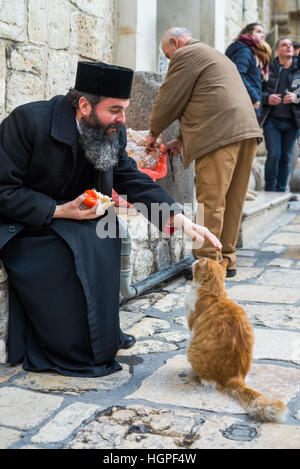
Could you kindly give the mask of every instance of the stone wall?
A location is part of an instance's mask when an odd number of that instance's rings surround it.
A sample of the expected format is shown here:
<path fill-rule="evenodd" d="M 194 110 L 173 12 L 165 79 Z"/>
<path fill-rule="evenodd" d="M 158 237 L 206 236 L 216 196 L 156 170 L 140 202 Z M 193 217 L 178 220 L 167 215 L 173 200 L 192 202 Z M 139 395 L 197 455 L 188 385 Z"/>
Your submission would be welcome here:
<path fill-rule="evenodd" d="M 57 94 L 64 94 L 74 83 L 77 60 L 92 60 L 112 61 L 115 29 L 115 0 L 1 0 L 0 17 L 0 121 L 15 107 L 26 102 L 49 98 Z"/>
<path fill-rule="evenodd" d="M 241 30 L 246 24 L 258 21 L 258 4 L 257 0 L 252 0 L 244 3 L 243 1 L 239 0 L 227 0 L 226 3 L 226 46 L 228 46 L 238 35 Z"/>

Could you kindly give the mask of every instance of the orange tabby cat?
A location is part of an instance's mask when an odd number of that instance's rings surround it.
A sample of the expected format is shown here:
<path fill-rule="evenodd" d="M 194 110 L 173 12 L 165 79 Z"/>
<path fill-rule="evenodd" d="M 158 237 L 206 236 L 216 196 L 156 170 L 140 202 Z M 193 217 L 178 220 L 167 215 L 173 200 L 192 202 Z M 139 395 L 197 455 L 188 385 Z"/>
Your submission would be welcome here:
<path fill-rule="evenodd" d="M 189 329 L 193 332 L 187 352 L 188 359 L 200 379 L 217 383 L 217 389 L 228 393 L 237 399 L 249 415 L 254 418 L 265 421 L 283 421 L 287 407 L 280 401 L 267 399 L 261 394 L 246 386 L 244 380 L 250 368 L 252 361 L 252 352 L 254 341 L 254 334 L 244 309 L 228 299 L 224 284 L 226 269 L 226 264 L 220 264 L 210 259 L 200 259 L 193 264 L 193 277 L 192 290 L 186 298 L 186 307 L 189 314 L 188 321 Z"/>

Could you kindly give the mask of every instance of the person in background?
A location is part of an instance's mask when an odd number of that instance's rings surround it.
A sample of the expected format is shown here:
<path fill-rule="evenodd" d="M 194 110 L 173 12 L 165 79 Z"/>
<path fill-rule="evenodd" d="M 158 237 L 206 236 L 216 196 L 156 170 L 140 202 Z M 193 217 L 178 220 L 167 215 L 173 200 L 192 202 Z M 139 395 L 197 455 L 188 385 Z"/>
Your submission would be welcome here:
<path fill-rule="evenodd" d="M 270 77 L 268 82 L 264 83 L 263 88 L 263 109 L 260 118 L 260 123 L 264 130 L 265 139 L 267 151 L 267 157 L 265 165 L 265 191 L 274 191 L 285 192 L 287 186 L 291 165 L 292 150 L 294 146 L 300 126 L 300 91 L 299 87 L 300 73 L 298 57 L 294 55 L 294 50 L 293 45 L 290 39 L 285 37 L 278 40 L 275 49 L 277 57 L 270 66 Z"/>
<path fill-rule="evenodd" d="M 238 37 L 228 48 L 225 53 L 236 65 L 253 104 L 257 116 L 261 113 L 262 91 L 262 82 L 268 80 L 269 76 L 269 66 L 270 58 L 272 54 L 272 50 L 268 43 L 265 42 L 265 36 L 263 27 L 257 23 L 250 23 L 241 32 Z"/>

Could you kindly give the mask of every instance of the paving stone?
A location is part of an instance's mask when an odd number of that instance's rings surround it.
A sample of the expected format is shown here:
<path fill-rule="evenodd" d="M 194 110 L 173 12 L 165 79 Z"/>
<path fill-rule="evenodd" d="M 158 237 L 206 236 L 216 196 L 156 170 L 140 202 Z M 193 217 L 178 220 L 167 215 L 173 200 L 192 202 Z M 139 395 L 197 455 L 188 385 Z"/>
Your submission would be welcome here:
<path fill-rule="evenodd" d="M 23 370 L 21 366 L 15 366 L 11 367 L 5 364 L 2 365 L 0 365 L 0 383 L 3 383 L 7 381 L 12 377 L 16 375 Z"/>
<path fill-rule="evenodd" d="M 189 332 L 184 332 L 176 330 L 172 331 L 159 333 L 155 336 L 160 339 L 160 338 L 164 339 L 168 342 L 172 342 L 179 343 L 184 341 L 188 339 L 190 336 Z"/>
<path fill-rule="evenodd" d="M 273 449 L 271 450 L 280 449 L 300 449 L 300 427 L 285 425 L 268 424 L 261 427 L 259 437 L 255 445 L 255 449 Z"/>
<path fill-rule="evenodd" d="M 277 269 L 270 269 L 266 271 L 257 279 L 257 283 L 264 285 L 268 285 L 282 287 L 291 287 L 295 288 L 300 289 L 300 276 L 298 271 L 296 270 L 284 268 L 284 269 L 281 268 Z M 286 261 L 288 259 L 282 259 L 282 261 Z"/>
<path fill-rule="evenodd" d="M 123 408 L 114 407 L 83 428 L 76 436 L 69 446 L 72 449 L 86 448 L 93 449 L 109 448 L 126 449 L 134 448 L 138 449 L 147 448 L 168 448 L 173 449 L 191 445 L 204 421 L 198 414 L 186 411 L 181 411 L 166 409 L 156 409 L 151 407 L 137 406 L 131 406 Z"/>
<path fill-rule="evenodd" d="M 291 247 L 287 249 L 282 255 L 283 258 L 296 259 L 300 259 L 300 247 Z"/>
<path fill-rule="evenodd" d="M 237 260 L 237 264 L 238 270 L 241 267 L 252 267 L 257 261 L 257 259 L 253 258 L 242 257 L 238 257 Z"/>
<path fill-rule="evenodd" d="M 166 352 L 173 351 L 177 349 L 176 345 L 168 343 L 163 342 L 158 340 L 145 340 L 143 341 L 137 341 L 135 345 L 129 349 L 125 350 L 123 349 L 118 351 L 117 356 L 124 356 L 139 355 L 157 353 L 161 353 Z"/>
<path fill-rule="evenodd" d="M 125 364 L 122 364 L 122 370 L 107 376 L 92 378 L 80 378 L 65 376 L 50 372 L 46 373 L 33 373 L 29 372 L 13 380 L 15 385 L 25 387 L 30 389 L 52 393 L 75 394 L 82 394 L 86 392 L 102 390 L 107 391 L 116 389 L 124 385 L 131 379 L 131 375 L 129 372 L 129 366 Z"/>
<path fill-rule="evenodd" d="M 291 224 L 300 224 L 300 216 L 296 216 L 291 222 Z"/>
<path fill-rule="evenodd" d="M 255 305 L 251 304 L 242 305 L 246 311 L 249 319 L 252 325 L 262 326 L 266 327 L 286 329 L 300 330 L 300 307 L 296 307 L 289 305 L 273 305 L 263 304 Z"/>
<path fill-rule="evenodd" d="M 120 326 L 123 331 L 127 331 L 129 329 L 135 324 L 142 319 L 145 315 L 144 313 L 121 310 L 120 313 Z"/>
<path fill-rule="evenodd" d="M 299 410 L 295 413 L 294 417 L 298 420 L 300 420 L 300 410 Z"/>
<path fill-rule="evenodd" d="M 277 266 L 286 268 L 291 267 L 291 266 L 293 263 L 293 261 L 289 259 L 279 258 L 277 258 L 268 263 L 269 266 Z"/>
<path fill-rule="evenodd" d="M 255 329 L 255 342 L 253 354 L 255 359 L 278 360 L 300 365 L 300 332 L 283 331 L 281 330 Z M 300 381 L 300 373 L 299 375 L 299 383 Z"/>
<path fill-rule="evenodd" d="M 49 395 L 11 387 L 2 387 L 0 390 L 0 425 L 5 425 L 19 429 L 30 429 L 42 423 L 42 421 L 48 418 L 62 405 L 63 397 Z"/>
<path fill-rule="evenodd" d="M 299 246 L 300 244 L 300 238 L 298 233 L 287 233 L 283 232 L 281 233 L 277 233 L 273 235 L 269 238 L 265 240 L 266 243 L 283 245 L 290 246 Z"/>
<path fill-rule="evenodd" d="M 5 449 L 9 447 L 11 445 L 17 442 L 21 439 L 22 433 L 18 431 L 11 429 L 3 427 L 0 427 L 0 449 Z"/>
<path fill-rule="evenodd" d="M 238 402 L 229 396 L 220 393 L 216 391 L 215 387 L 200 383 L 198 378 L 192 370 L 190 365 L 187 360 L 185 355 L 178 355 L 166 361 L 168 362 L 143 381 L 139 389 L 131 395 L 126 397 L 126 399 L 141 399 L 155 403 L 172 405 L 209 411 L 216 412 L 236 414 L 244 414 L 245 412 L 241 407 Z M 300 371 L 293 368 L 286 368 L 270 365 L 252 364 L 250 372 L 246 379 L 247 384 L 256 390 L 265 393 L 269 398 L 273 396 L 273 385 L 274 387 L 274 397 L 281 399 L 286 403 L 295 396 L 298 390 L 300 375 Z"/>
<path fill-rule="evenodd" d="M 227 281 L 235 281 L 233 282 L 243 281 L 255 278 L 260 275 L 263 271 L 265 269 L 261 268 L 241 267 L 240 268 L 238 264 L 237 270 L 237 274 L 235 277 L 229 278 L 228 277 Z"/>
<path fill-rule="evenodd" d="M 300 299 L 300 292 L 298 289 L 278 287 L 268 286 L 254 285 L 250 285 L 235 285 L 227 290 L 228 292 L 228 297 L 233 300 L 240 301 L 245 301 L 273 303 L 278 303 L 293 304 Z"/>
<path fill-rule="evenodd" d="M 243 249 L 239 249 L 238 251 L 237 249 L 237 254 L 238 258 L 239 256 L 254 257 L 257 255 L 257 252 L 252 250 Z"/>
<path fill-rule="evenodd" d="M 276 254 L 280 254 L 285 251 L 286 251 L 286 247 L 282 246 L 270 245 L 271 246 L 266 245 L 265 247 L 264 244 L 261 250 L 263 251 L 261 252 L 275 252 Z"/>
<path fill-rule="evenodd" d="M 198 433 L 199 437 L 195 441 L 191 447 L 191 449 L 250 449 L 255 447 L 260 426 L 259 424 L 252 422 L 244 422 L 232 417 L 209 416 Z"/>
<path fill-rule="evenodd" d="M 129 334 L 134 335 L 137 339 L 144 337 L 152 336 L 158 332 L 162 331 L 164 329 L 169 329 L 171 324 L 167 321 L 155 318 L 146 317 L 126 331 Z"/>
<path fill-rule="evenodd" d="M 138 299 L 133 299 L 129 301 L 126 305 L 125 309 L 127 309 L 132 312 L 132 308 L 136 309 L 143 310 L 147 309 L 149 306 L 149 301 L 147 298 L 143 299 L 140 299 L 136 298 Z"/>
<path fill-rule="evenodd" d="M 285 225 L 283 229 L 286 232 L 291 232 L 300 233 L 300 224 L 292 224 L 290 225 Z"/>
<path fill-rule="evenodd" d="M 174 317 L 173 320 L 175 324 L 182 326 L 187 329 L 188 329 L 187 317 L 185 316 L 180 316 L 178 317 Z"/>
<path fill-rule="evenodd" d="M 33 443 L 50 443 L 61 442 L 67 438 L 85 421 L 93 416 L 96 412 L 101 410 L 100 406 L 78 402 L 70 405 L 64 409 L 58 414 L 48 423 L 34 436 L 30 439 Z"/>
<path fill-rule="evenodd" d="M 179 302 L 181 298 L 182 300 L 182 296 L 174 294 L 170 294 L 159 300 L 154 304 L 153 305 L 154 308 L 159 310 L 163 312 L 169 311 L 173 309 L 179 305 Z"/>

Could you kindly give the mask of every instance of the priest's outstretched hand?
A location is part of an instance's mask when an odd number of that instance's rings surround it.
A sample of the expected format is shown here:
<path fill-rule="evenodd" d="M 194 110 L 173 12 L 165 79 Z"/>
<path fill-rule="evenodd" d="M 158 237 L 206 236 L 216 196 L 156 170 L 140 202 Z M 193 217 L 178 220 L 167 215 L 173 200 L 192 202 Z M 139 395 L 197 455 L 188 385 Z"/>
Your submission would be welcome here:
<path fill-rule="evenodd" d="M 178 213 L 172 218 L 173 222 L 173 226 L 182 229 L 188 237 L 192 238 L 194 242 L 198 242 L 202 245 L 205 239 L 209 241 L 214 247 L 218 249 L 222 249 L 222 245 L 216 236 L 212 233 L 205 227 L 198 224 L 194 223 L 181 213 Z"/>

